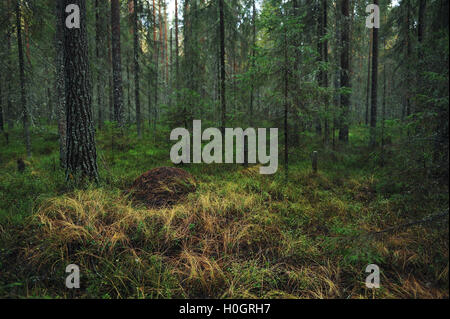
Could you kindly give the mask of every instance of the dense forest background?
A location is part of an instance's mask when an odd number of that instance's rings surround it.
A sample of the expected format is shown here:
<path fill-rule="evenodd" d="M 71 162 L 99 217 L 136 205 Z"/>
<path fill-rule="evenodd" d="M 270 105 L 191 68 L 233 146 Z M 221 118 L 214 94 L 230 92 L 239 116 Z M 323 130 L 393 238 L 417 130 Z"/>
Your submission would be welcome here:
<path fill-rule="evenodd" d="M 92 297 L 115 298 L 225 297 L 394 298 L 448 298 L 448 234 L 449 2 L 444 0 L 291 0 L 147 0 L 39 0 L 0 0 L 0 276 L 0 297 Z M 155 167 L 170 166 L 170 131 L 178 126 L 192 130 L 192 121 L 202 119 L 202 127 L 279 127 L 280 168 L 273 176 L 259 175 L 254 164 L 193 164 L 177 166 L 189 172 L 195 187 L 182 201 L 158 207 L 145 207 L 131 200 L 128 191 L 137 177 Z M 64 287 L 65 267 L 73 262 L 82 268 L 82 289 L 70 291 Z M 364 287 L 365 267 L 372 262 L 382 269 L 382 289 L 372 290 Z M 77 4 L 80 9 L 80 29 L 66 29 L 66 5 Z M 380 7 L 380 28 L 366 28 L 367 6 L 373 3 Z"/>

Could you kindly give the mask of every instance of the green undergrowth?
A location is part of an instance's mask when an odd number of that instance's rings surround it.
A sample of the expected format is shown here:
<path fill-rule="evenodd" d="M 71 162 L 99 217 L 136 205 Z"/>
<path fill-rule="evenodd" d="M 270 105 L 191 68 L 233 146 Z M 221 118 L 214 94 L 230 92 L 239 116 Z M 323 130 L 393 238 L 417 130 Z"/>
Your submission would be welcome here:
<path fill-rule="evenodd" d="M 98 163 L 101 182 L 79 188 L 66 185 L 64 172 L 59 166 L 58 140 L 55 127 L 48 127 L 32 133 L 33 157 L 25 160 L 20 130 L 11 130 L 8 145 L 4 139 L 0 143 L 0 297 L 101 298 L 371 298 L 448 298 L 448 219 L 429 225 L 423 224 L 377 235 L 373 233 L 448 209 L 448 187 L 430 177 L 409 176 L 397 170 L 394 155 L 382 167 L 379 163 L 380 150 L 367 149 L 367 128 L 358 127 L 351 130 L 349 146 L 326 147 L 310 133 L 301 134 L 299 146 L 290 151 L 289 179 L 285 182 L 280 145 L 280 167 L 275 175 L 259 175 L 258 166 L 193 164 L 177 166 L 190 172 L 199 181 L 196 191 L 172 207 L 149 209 L 132 202 L 123 193 L 140 174 L 155 167 L 170 166 L 168 130 L 161 126 L 155 135 L 147 129 L 139 140 L 133 128 L 121 132 L 109 124 L 97 133 Z M 79 265 L 81 273 L 81 288 L 73 291 L 65 288 L 65 266 L 73 263 Z M 379 265 L 381 272 L 381 288 L 375 291 L 365 288 L 365 267 L 372 263 Z M 311 154 L 315 149 L 319 154 L 319 173 L 311 172 Z M 17 158 L 24 158 L 26 166 L 25 172 L 17 172 Z"/>

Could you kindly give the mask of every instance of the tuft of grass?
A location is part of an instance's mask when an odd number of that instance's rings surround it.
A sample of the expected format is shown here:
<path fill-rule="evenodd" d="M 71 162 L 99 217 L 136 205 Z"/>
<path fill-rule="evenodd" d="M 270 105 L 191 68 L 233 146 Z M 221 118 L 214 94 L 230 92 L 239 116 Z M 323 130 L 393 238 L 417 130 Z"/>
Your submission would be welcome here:
<path fill-rule="evenodd" d="M 0 297 L 97 298 L 442 298 L 448 298 L 448 224 L 422 225 L 376 236 L 364 236 L 371 232 L 378 231 L 422 217 L 448 206 L 448 190 L 427 185 L 427 193 L 407 177 L 393 179 L 388 167 L 381 171 L 370 170 L 371 162 L 357 163 L 367 156 L 367 152 L 354 152 L 351 145 L 337 152 L 330 150 L 321 150 L 318 174 L 311 174 L 309 153 L 321 145 L 306 133 L 305 152 L 299 151 L 291 167 L 289 181 L 285 182 L 281 174 L 273 176 L 259 175 L 259 166 L 225 165 L 187 165 L 182 167 L 196 177 L 196 191 L 189 194 L 186 199 L 170 207 L 148 209 L 133 202 L 123 193 L 137 176 L 152 168 L 168 164 L 167 144 L 156 145 L 153 138 L 136 139 L 135 133 L 126 132 L 111 145 L 111 138 L 115 128 L 108 126 L 98 134 L 99 162 L 101 183 L 82 189 L 70 189 L 64 184 L 64 171 L 57 166 L 57 154 L 38 147 L 34 157 L 27 161 L 27 169 L 23 174 L 15 172 L 15 156 L 22 152 L 13 132 L 11 146 L 1 145 L 0 180 Z M 365 288 L 365 266 L 374 262 L 382 269 L 381 288 L 375 291 Z M 77 263 L 81 272 L 81 289 L 72 292 L 65 288 L 65 266 Z M 358 128 L 352 136 L 354 143 L 363 145 L 363 132 Z M 49 144 L 57 151 L 57 140 L 49 139 Z"/>

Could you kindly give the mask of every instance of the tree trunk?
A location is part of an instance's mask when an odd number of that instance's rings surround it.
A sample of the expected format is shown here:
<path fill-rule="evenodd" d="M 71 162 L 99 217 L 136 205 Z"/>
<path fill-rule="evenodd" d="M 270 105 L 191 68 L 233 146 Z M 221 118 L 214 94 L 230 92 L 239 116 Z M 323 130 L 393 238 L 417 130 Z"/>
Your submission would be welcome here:
<path fill-rule="evenodd" d="M 225 70 L 225 37 L 224 14 L 224 0 L 219 0 L 219 27 L 220 49 L 220 91 L 221 113 L 221 124 L 222 134 L 224 133 L 226 125 L 226 108 L 225 75 L 226 77 Z"/>
<path fill-rule="evenodd" d="M 337 0 L 335 10 L 335 23 L 334 46 L 333 55 L 335 68 L 334 69 L 334 77 L 333 84 L 334 88 L 333 101 L 334 106 L 336 110 L 340 109 L 340 94 L 339 92 L 340 84 L 340 38 L 341 20 L 339 0 Z M 333 113 L 332 144 L 334 150 L 336 143 L 335 132 L 339 125 L 339 119 L 337 115 L 338 114 L 335 110 Z"/>
<path fill-rule="evenodd" d="M 349 10 L 349 0 L 341 0 L 342 2 L 341 13 L 342 17 L 341 42 L 341 49 L 342 47 L 340 62 L 341 66 L 340 79 L 340 87 L 350 89 L 349 49 L 349 27 L 350 23 Z M 348 143 L 349 123 L 349 119 L 350 97 L 350 93 L 345 92 L 340 95 L 341 112 L 340 123 L 339 136 L 339 140 Z"/>
<path fill-rule="evenodd" d="M 170 57 L 169 60 L 169 75 L 168 80 L 171 85 L 171 80 L 173 77 L 173 54 L 173 30 L 171 27 L 169 30 L 169 48 L 168 52 Z M 170 85 L 169 97 L 170 99 L 172 88 Z M 169 105 L 171 104 L 170 102 Z"/>
<path fill-rule="evenodd" d="M 107 34 L 108 32 L 107 39 L 108 61 L 108 77 L 109 83 L 108 90 L 109 118 L 110 122 L 114 122 L 114 94 L 112 64 L 112 51 L 111 46 L 112 30 L 110 22 L 108 25 Z M 111 20 L 111 11 L 109 11 L 109 20 Z"/>
<path fill-rule="evenodd" d="M 289 66 L 288 61 L 288 49 L 287 34 L 286 26 L 284 26 L 284 66 L 283 70 L 284 84 L 284 93 L 283 91 L 284 97 L 284 138 L 285 142 L 284 153 L 284 160 L 285 178 L 286 183 L 288 179 L 288 155 L 289 151 L 288 136 L 288 79 L 288 70 Z"/>
<path fill-rule="evenodd" d="M 251 80 L 250 101 L 249 111 L 250 127 L 254 126 L 253 125 L 253 115 L 254 109 L 253 111 L 254 93 L 254 79 L 253 72 L 255 72 L 254 68 L 255 66 L 255 61 L 254 63 L 255 57 L 256 35 L 256 0 L 252 0 L 252 45 L 251 54 L 252 60 L 251 65 L 252 71 Z"/>
<path fill-rule="evenodd" d="M 29 129 L 29 116 L 26 99 L 25 82 L 24 59 L 23 53 L 22 32 L 21 19 L 22 21 L 21 15 L 20 0 L 17 0 L 16 5 L 16 24 L 17 34 L 18 48 L 19 64 L 20 86 L 21 98 L 22 112 L 22 116 L 25 142 L 27 157 L 31 157 L 31 145 Z"/>
<path fill-rule="evenodd" d="M 47 92 L 48 110 L 48 123 L 50 124 L 52 120 L 53 115 L 53 111 L 52 98 L 51 89 L 49 85 L 47 88 Z"/>
<path fill-rule="evenodd" d="M 2 75 L 0 72 L 0 131 L 3 132 L 4 130 L 4 125 L 3 108 L 3 104 L 2 87 Z"/>
<path fill-rule="evenodd" d="M 425 18 L 426 4 L 426 0 L 419 0 L 419 4 L 418 21 L 418 40 L 419 44 L 422 44 L 424 36 L 425 24 Z M 419 48 L 420 52 L 422 48 Z"/>
<path fill-rule="evenodd" d="M 156 8 L 154 6 L 154 21 L 153 25 L 154 29 L 154 50 L 155 48 L 154 57 L 155 68 L 154 71 L 154 92 L 153 115 L 153 129 L 155 132 L 156 125 L 156 121 L 158 103 L 159 77 L 159 58 L 160 48 L 161 30 L 159 27 L 157 28 L 156 12 Z M 158 19 L 159 25 L 161 20 L 160 9 L 160 0 L 158 2 Z M 156 31 L 158 28 L 159 34 L 159 40 L 156 39 Z"/>
<path fill-rule="evenodd" d="M 112 55 L 113 77 L 113 83 L 114 89 L 113 93 L 114 103 L 114 119 L 121 127 L 123 124 L 123 95 L 121 67 L 121 54 L 120 31 L 120 0 L 111 0 L 111 19 L 112 41 Z"/>
<path fill-rule="evenodd" d="M 64 0 L 64 7 L 70 4 L 75 4 L 79 6 L 80 10 L 80 29 L 74 28 L 72 29 L 64 28 L 64 59 L 65 81 L 65 93 L 67 108 L 67 142 L 66 173 L 67 179 L 72 178 L 76 179 L 83 178 L 98 181 L 97 159 L 94 135 L 94 127 L 92 119 L 90 81 L 89 70 L 87 29 L 86 20 L 86 0 Z"/>
<path fill-rule="evenodd" d="M 104 92 L 102 82 L 103 82 L 102 78 L 104 51 L 103 41 L 104 33 L 103 29 L 104 25 L 103 15 L 105 8 L 104 6 L 105 2 L 100 0 L 101 4 L 99 4 L 99 0 L 95 0 L 95 15 L 96 37 L 96 53 L 97 65 L 100 65 L 97 69 L 97 97 L 98 119 L 98 128 L 101 129 L 103 125 L 103 100 Z"/>
<path fill-rule="evenodd" d="M 367 76 L 366 95 L 366 100 L 365 119 L 365 125 L 368 126 L 369 124 L 369 114 L 370 94 L 370 90 L 371 68 L 372 46 L 372 42 L 373 35 L 372 30 L 370 30 L 369 51 L 368 57 Z"/>
<path fill-rule="evenodd" d="M 14 123 L 15 113 L 12 106 L 12 82 L 11 49 L 11 29 L 9 24 L 12 7 L 11 6 L 11 0 L 7 0 L 7 22 L 8 20 L 6 35 L 6 57 L 7 69 L 6 75 L 7 91 L 6 96 L 7 102 L 6 114 L 6 119 L 8 126 L 9 131 L 14 127 Z"/>
<path fill-rule="evenodd" d="M 422 75 L 424 68 L 424 42 L 423 44 L 425 28 L 426 0 L 419 0 L 418 23 L 418 27 L 417 25 L 418 32 L 417 36 L 418 42 L 417 52 L 418 56 L 418 60 L 416 72 L 416 86 L 418 94 L 423 94 L 423 84 Z M 417 105 L 416 106 L 417 111 L 422 111 L 424 108 L 423 102 L 421 106 Z"/>
<path fill-rule="evenodd" d="M 131 124 L 131 86 L 130 71 L 130 67 L 131 59 L 128 52 L 127 51 L 126 60 L 126 69 L 127 79 L 126 83 L 127 97 L 127 106 L 128 120 L 128 124 Z"/>
<path fill-rule="evenodd" d="M 322 29 L 320 33 L 323 38 L 321 58 L 322 61 L 327 64 L 328 62 L 328 42 L 326 38 L 327 26 L 327 14 L 328 4 L 327 0 L 322 0 L 322 7 L 321 14 L 322 18 L 321 25 Z M 329 99 L 328 101 L 328 95 L 326 95 L 324 100 L 325 108 L 324 131 L 324 143 L 328 145 L 329 135 L 329 131 L 328 108 Z M 328 71 L 322 71 L 321 78 L 321 86 L 325 88 L 328 87 Z"/>
<path fill-rule="evenodd" d="M 179 87 L 179 56 L 178 31 L 178 4 L 177 0 L 175 0 L 175 65 L 176 63 L 175 72 L 175 82 L 176 90 L 178 91 Z M 178 100 L 176 98 L 176 104 Z M 178 97 L 178 93 L 179 92 L 175 93 L 177 94 Z"/>
<path fill-rule="evenodd" d="M 4 132 L 4 120 L 3 101 L 3 90 L 2 92 L 3 80 L 1 72 L 2 70 L 0 67 L 0 131 L 3 132 Z M 4 55 L 3 48 L 3 43 L 0 47 L 2 50 L 1 55 L 0 55 L 3 60 L 4 58 L 3 53 Z M 0 5 L 0 9 L 3 11 L 5 10 L 4 6 L 4 2 Z"/>
<path fill-rule="evenodd" d="M 411 6 L 410 1 L 412 0 L 407 0 L 406 5 L 406 39 L 406 43 L 407 41 L 406 47 L 407 63 L 411 63 L 410 59 L 411 59 L 412 48 L 411 43 L 410 35 L 411 17 Z M 411 94 L 410 87 L 411 78 L 410 71 L 411 70 L 407 69 L 406 81 L 406 105 L 405 114 L 407 118 L 411 113 Z"/>
<path fill-rule="evenodd" d="M 293 137 L 291 143 L 291 145 L 295 146 L 299 144 L 299 140 L 300 122 L 301 121 L 300 117 L 297 113 L 301 106 L 300 97 L 301 93 L 300 90 L 301 86 L 300 83 L 299 68 L 301 59 L 300 50 L 299 50 L 301 45 L 300 38 L 298 33 L 296 33 L 294 39 L 294 45 L 295 49 L 293 67 L 293 73 L 294 77 L 293 86 L 293 90 L 295 93 L 293 98 L 294 106 L 292 109 L 292 114 L 294 118 L 293 133 Z M 299 16 L 299 4 L 297 0 L 293 0 L 292 4 L 293 6 L 293 17 L 297 20 Z"/>
<path fill-rule="evenodd" d="M 135 92 L 135 97 L 136 119 L 137 131 L 138 137 L 142 137 L 141 126 L 141 121 L 140 98 L 140 82 L 139 76 L 140 78 L 139 59 L 139 52 L 140 48 L 139 44 L 138 23 L 138 0 L 134 0 L 134 31 L 133 29 L 134 35 L 134 58 Z"/>
<path fill-rule="evenodd" d="M 316 7 L 315 9 L 317 13 L 317 51 L 319 55 L 318 60 L 319 63 L 323 62 L 323 49 L 322 38 L 324 34 L 322 7 L 321 9 L 322 0 L 321 0 L 316 3 Z M 315 123 L 316 134 L 319 136 L 322 134 L 322 129 L 321 116 L 320 111 L 322 103 L 319 103 L 316 108 Z M 318 74 L 318 86 L 322 86 L 322 80 L 324 71 L 320 67 Z"/>
<path fill-rule="evenodd" d="M 385 160 L 385 155 L 384 151 L 385 143 L 385 129 L 386 109 L 386 62 L 386 58 L 384 58 L 383 75 L 383 86 L 382 107 L 382 112 L 381 143 L 382 150 L 381 153 L 381 166 L 384 166 Z M 383 50 L 385 50 L 386 46 L 386 41 L 384 37 L 383 42 Z M 385 52 L 384 51 L 383 56 L 385 56 Z"/>
<path fill-rule="evenodd" d="M 159 32 L 159 38 L 158 40 L 160 48 L 161 60 L 160 58 L 161 63 L 159 64 L 161 64 L 160 69 L 161 67 L 161 77 L 160 75 L 163 85 L 164 83 L 164 72 L 165 74 L 164 65 L 165 54 L 164 49 L 165 51 L 164 42 L 164 37 L 163 20 L 163 16 L 161 13 L 161 6 L 162 8 L 161 0 L 158 0 L 158 12 Z"/>
<path fill-rule="evenodd" d="M 372 28 L 373 35 L 372 44 L 372 72 L 371 95 L 371 103 L 370 126 L 370 142 L 369 140 L 370 147 L 376 147 L 376 136 L 377 114 L 377 92 L 378 70 L 378 28 Z M 374 0 L 374 4 L 378 6 L 378 0 Z"/>
<path fill-rule="evenodd" d="M 166 7 L 166 3 L 164 0 L 164 7 L 163 5 L 164 11 L 164 19 L 163 17 L 164 23 L 164 46 L 163 44 L 164 49 L 165 63 L 165 77 L 166 87 L 167 89 L 168 81 L 168 75 L 169 77 L 168 71 L 169 67 L 168 52 L 167 48 L 168 50 L 167 43 L 168 45 L 167 36 L 167 20 Z"/>
<path fill-rule="evenodd" d="M 190 47 L 190 19 L 189 4 L 189 0 L 184 1 L 183 19 L 184 17 L 183 28 L 183 42 L 184 60 L 186 64 L 191 62 Z M 187 108 L 186 103 L 183 103 L 183 110 L 182 114 L 184 121 L 184 127 L 187 128 L 188 126 L 188 119 Z M 191 83 L 190 78 L 191 74 L 189 71 L 188 76 L 183 77 L 185 88 L 191 88 Z M 185 67 L 185 73 L 188 71 L 188 67 Z"/>
<path fill-rule="evenodd" d="M 64 63 L 64 11 L 61 1 L 56 1 L 56 39 L 55 48 L 56 54 L 55 58 L 56 70 L 55 84 L 57 100 L 58 133 L 59 133 L 60 166 L 65 168 L 66 162 L 66 131 L 67 127 L 66 118 L 66 103 L 65 96 Z"/>
<path fill-rule="evenodd" d="M 151 95 L 152 89 L 153 79 L 152 54 L 154 54 L 151 48 L 155 49 L 156 38 L 155 29 L 155 0 L 153 0 L 153 7 L 150 13 L 149 8 L 148 19 L 153 23 L 149 23 L 147 29 L 147 44 L 149 48 L 148 59 L 147 85 L 147 89 L 148 93 L 147 92 L 148 115 L 148 125 L 151 129 L 152 121 L 152 93 Z M 152 31 L 153 27 L 153 43 L 150 35 Z M 150 2 L 148 1 L 148 5 L 150 9 Z M 150 14 L 152 15 L 150 19 Z"/>

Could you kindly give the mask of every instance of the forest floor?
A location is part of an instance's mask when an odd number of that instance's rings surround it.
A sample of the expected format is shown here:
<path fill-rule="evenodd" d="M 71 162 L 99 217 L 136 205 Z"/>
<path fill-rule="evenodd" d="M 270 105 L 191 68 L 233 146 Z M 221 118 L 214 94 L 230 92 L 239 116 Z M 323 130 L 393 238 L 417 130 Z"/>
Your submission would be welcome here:
<path fill-rule="evenodd" d="M 379 166 L 379 153 L 367 149 L 367 129 L 359 127 L 351 129 L 350 144 L 335 150 L 324 148 L 318 139 L 308 133 L 301 134 L 300 144 L 290 155 L 289 181 L 285 184 L 282 166 L 275 175 L 260 175 L 257 166 L 192 164 L 180 166 L 195 177 L 196 189 L 171 207 L 149 208 L 134 202 L 124 193 L 138 176 L 155 167 L 170 166 L 168 132 L 161 128 L 156 137 L 147 132 L 143 140 L 138 140 L 135 133 L 127 133 L 112 142 L 113 130 L 108 126 L 97 134 L 98 161 L 101 183 L 78 189 L 65 183 L 64 171 L 59 168 L 58 138 L 55 126 L 32 131 L 33 158 L 25 160 L 26 168 L 23 174 L 17 171 L 17 159 L 25 153 L 20 130 L 10 131 L 9 146 L 0 135 L 0 298 L 48 297 L 53 298 L 390 298 L 449 298 L 449 255 L 448 218 L 429 223 L 421 223 L 377 234 L 373 233 L 448 210 L 448 183 L 439 182 L 415 170 L 401 170 L 395 147 L 390 147 L 385 167 Z M 381 288 L 369 289 L 365 287 L 366 265 L 376 263 L 381 271 Z M 70 264 L 79 265 L 81 275 L 81 289 L 65 288 L 66 268 Z M 314 150 L 319 151 L 319 173 L 312 174 L 310 154 Z"/>

